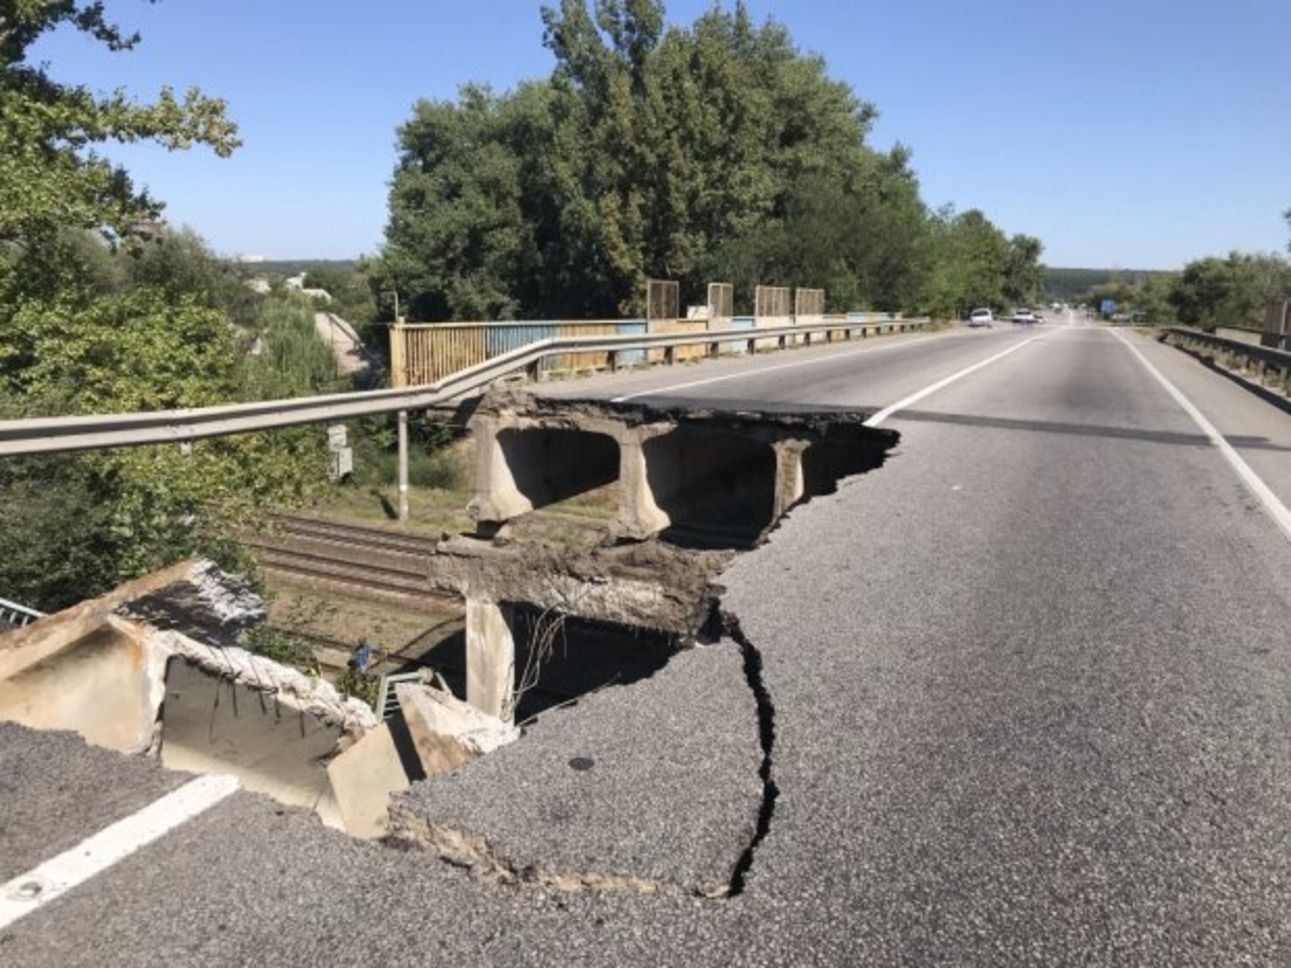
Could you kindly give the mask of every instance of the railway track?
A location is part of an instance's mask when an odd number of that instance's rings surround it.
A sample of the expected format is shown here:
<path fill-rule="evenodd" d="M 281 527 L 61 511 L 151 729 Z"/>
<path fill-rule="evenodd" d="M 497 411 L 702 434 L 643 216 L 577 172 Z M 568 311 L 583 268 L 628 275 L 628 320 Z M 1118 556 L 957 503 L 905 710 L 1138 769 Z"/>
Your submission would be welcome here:
<path fill-rule="evenodd" d="M 432 563 L 438 544 L 437 538 L 378 527 L 324 519 L 296 513 L 278 513 L 270 516 L 270 527 L 264 532 L 244 535 L 243 540 L 268 574 L 324 591 L 331 591 L 421 609 L 458 602 L 458 598 L 432 582 Z M 591 545 L 605 536 L 605 521 L 543 509 L 517 523 L 517 535 L 541 540 L 560 533 L 578 545 Z"/>
<path fill-rule="evenodd" d="M 435 553 L 437 540 L 428 536 L 402 533 L 376 527 L 350 524 L 295 514 L 279 513 L 271 516 L 272 524 L 284 535 L 322 540 L 371 549 L 426 555 Z"/>
<path fill-rule="evenodd" d="M 441 610 L 446 603 L 456 603 L 456 598 L 431 584 L 429 561 L 435 550 L 436 540 L 423 536 L 397 533 L 373 527 L 324 520 L 293 514 L 273 515 L 268 533 L 247 535 L 243 539 L 267 574 L 310 587 L 422 610 Z"/>

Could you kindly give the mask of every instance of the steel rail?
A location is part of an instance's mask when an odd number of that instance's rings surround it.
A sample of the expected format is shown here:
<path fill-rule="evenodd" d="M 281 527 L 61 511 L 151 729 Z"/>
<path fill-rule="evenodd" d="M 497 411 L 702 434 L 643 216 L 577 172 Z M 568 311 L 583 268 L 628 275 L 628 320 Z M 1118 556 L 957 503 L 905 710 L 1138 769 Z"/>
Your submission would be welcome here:
<path fill-rule="evenodd" d="M 624 352 L 694 345 L 788 339 L 837 332 L 921 329 L 931 325 L 927 318 L 870 321 L 828 320 L 784 326 L 746 329 L 721 329 L 696 333 L 638 334 L 546 338 L 507 352 L 426 385 L 173 410 L 39 418 L 0 421 L 0 457 L 170 443 L 314 423 L 331 422 L 375 414 L 426 409 L 478 390 L 521 369 L 534 373 L 543 358 L 571 353 Z"/>

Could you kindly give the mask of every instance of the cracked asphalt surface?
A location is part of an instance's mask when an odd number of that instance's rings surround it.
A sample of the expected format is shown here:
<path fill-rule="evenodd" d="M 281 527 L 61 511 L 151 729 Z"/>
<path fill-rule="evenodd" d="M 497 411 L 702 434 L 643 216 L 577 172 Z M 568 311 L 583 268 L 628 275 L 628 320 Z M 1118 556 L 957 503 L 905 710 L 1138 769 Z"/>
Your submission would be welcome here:
<path fill-rule="evenodd" d="M 426 817 L 440 827 L 486 836 L 493 856 L 510 868 L 551 874 L 633 878 L 656 882 L 660 888 L 715 895 L 728 887 L 734 865 L 754 833 L 763 788 L 756 771 L 760 758 L 755 701 L 741 668 L 741 654 L 735 642 L 723 642 L 682 652 L 648 680 L 584 696 L 571 708 L 541 715 L 522 740 L 481 759 L 469 769 L 418 783 L 401 799 L 400 812 L 413 820 Z"/>
<path fill-rule="evenodd" d="M 258 796 L 239 793 L 0 934 L 0 963 L 17 965 L 408 964 L 1054 964 L 1287 965 L 1291 952 L 1291 545 L 1180 408 L 1107 331 L 1059 326 L 1036 329 L 1043 337 L 891 418 L 903 438 L 884 466 L 794 511 L 765 545 L 736 559 L 724 576 L 724 605 L 759 652 L 775 716 L 774 773 L 780 796 L 740 897 L 721 902 L 679 895 L 567 894 L 491 884 L 418 853 L 355 842 Z M 655 390 L 661 398 L 880 408 L 1026 337 L 999 330 L 890 343 L 880 351 L 816 350 L 624 376 L 624 384 L 571 382 L 571 395 Z M 86 750 L 74 737 L 0 731 L 6 786 L 0 857 L 29 856 L 36 823 L 51 852 L 96 830 L 88 798 L 128 811 L 174 782 L 155 766 Z M 1222 430 L 1283 501 L 1291 501 L 1291 418 L 1174 350 L 1133 337 L 1144 352 Z M 621 800 L 634 781 L 646 786 L 669 754 L 669 732 L 637 728 L 624 716 L 640 772 L 623 767 L 613 790 L 568 793 Z M 643 850 L 676 842 L 665 821 L 617 812 Z M 749 730 L 748 698 L 718 693 L 704 709 L 711 721 Z M 671 390 L 671 385 L 787 361 L 805 365 Z M 55 796 L 47 774 L 55 756 L 75 796 Z M 602 710 L 587 723 L 604 742 Z"/>

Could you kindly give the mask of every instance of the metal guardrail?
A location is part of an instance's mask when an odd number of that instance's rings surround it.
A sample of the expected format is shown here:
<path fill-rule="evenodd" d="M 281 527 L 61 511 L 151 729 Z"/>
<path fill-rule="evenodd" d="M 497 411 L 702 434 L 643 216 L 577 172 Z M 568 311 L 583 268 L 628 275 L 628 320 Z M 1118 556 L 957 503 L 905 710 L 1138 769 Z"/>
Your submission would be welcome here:
<path fill-rule="evenodd" d="M 11 627 L 21 628 L 26 626 L 38 619 L 46 614 L 0 597 L 0 629 Z"/>
<path fill-rule="evenodd" d="M 40 418 L 0 421 L 0 457 L 177 442 L 313 423 L 331 422 L 374 414 L 421 410 L 456 399 L 522 369 L 536 378 L 543 358 L 574 352 L 603 352 L 611 354 L 611 370 L 619 353 L 662 348 L 665 364 L 675 361 L 674 348 L 708 344 L 712 352 L 723 343 L 744 342 L 750 351 L 772 339 L 783 346 L 806 341 L 818 334 L 844 333 L 848 338 L 855 331 L 900 332 L 929 327 L 930 319 L 904 319 L 869 321 L 837 319 L 777 327 L 637 335 L 548 338 L 513 350 L 423 386 L 355 392 L 177 410 Z"/>
<path fill-rule="evenodd" d="M 1291 352 L 1220 336 L 1205 332 L 1184 327 L 1164 327 L 1167 334 L 1202 345 L 1230 352 L 1284 371 L 1291 369 Z"/>

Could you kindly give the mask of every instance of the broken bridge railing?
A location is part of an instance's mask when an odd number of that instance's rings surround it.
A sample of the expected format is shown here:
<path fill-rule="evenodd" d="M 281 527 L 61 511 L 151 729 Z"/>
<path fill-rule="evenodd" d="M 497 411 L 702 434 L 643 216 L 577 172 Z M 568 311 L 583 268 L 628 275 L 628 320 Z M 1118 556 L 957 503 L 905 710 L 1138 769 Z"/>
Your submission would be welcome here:
<path fill-rule="evenodd" d="M 44 617 L 45 613 L 32 609 L 18 603 L 0 597 L 0 629 L 25 627 L 37 619 Z"/>
<path fill-rule="evenodd" d="M 332 422 L 374 414 L 421 410 L 455 400 L 520 371 L 537 380 L 544 358 L 573 353 L 607 353 L 610 370 L 617 370 L 624 354 L 657 349 L 665 365 L 678 361 L 678 348 L 706 345 L 709 355 L 716 356 L 723 344 L 741 343 L 752 354 L 770 342 L 783 348 L 797 341 L 809 345 L 817 335 L 825 341 L 886 333 L 902 333 L 931 327 L 931 319 L 863 320 L 840 318 L 749 330 L 730 329 L 637 335 L 561 336 L 537 341 L 464 369 L 427 385 L 242 403 L 190 409 L 24 419 L 0 421 L 0 457 L 168 443 L 172 443 L 314 423 Z"/>

